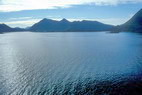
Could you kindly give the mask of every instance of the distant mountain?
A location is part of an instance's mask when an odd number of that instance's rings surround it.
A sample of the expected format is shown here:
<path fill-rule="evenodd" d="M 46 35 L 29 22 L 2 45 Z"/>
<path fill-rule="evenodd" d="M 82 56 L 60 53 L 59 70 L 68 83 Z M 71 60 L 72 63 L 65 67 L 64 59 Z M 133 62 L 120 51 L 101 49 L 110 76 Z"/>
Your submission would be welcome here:
<path fill-rule="evenodd" d="M 138 11 L 130 20 L 123 24 L 119 26 L 117 26 L 112 30 L 116 32 L 124 31 L 128 32 L 126 31 L 131 32 L 142 32 L 142 9 Z"/>
<path fill-rule="evenodd" d="M 28 31 L 28 29 L 17 27 L 16 28 L 12 28 L 14 32 L 23 31 Z"/>
<path fill-rule="evenodd" d="M 64 31 L 62 32 L 71 31 L 106 31 L 110 30 L 115 26 L 105 24 L 95 21 L 89 21 L 85 20 L 81 21 L 77 21 L 71 22 L 66 19 L 63 19 L 60 21 L 53 20 L 44 18 L 44 19 L 37 23 L 33 25 L 30 29 L 31 31 L 46 32 L 53 32 Z"/>
<path fill-rule="evenodd" d="M 0 33 L 3 32 L 9 32 L 13 30 L 13 29 L 5 24 L 0 24 Z"/>
<path fill-rule="evenodd" d="M 12 28 L 5 24 L 0 24 L 0 33 L 7 32 L 11 32 L 20 31 L 24 31 L 24 29 L 20 28 Z"/>
<path fill-rule="evenodd" d="M 114 26 L 101 23 L 97 21 L 90 21 L 85 20 L 81 21 L 76 21 L 72 22 L 71 28 L 68 30 L 73 31 L 108 31 L 114 27 Z"/>

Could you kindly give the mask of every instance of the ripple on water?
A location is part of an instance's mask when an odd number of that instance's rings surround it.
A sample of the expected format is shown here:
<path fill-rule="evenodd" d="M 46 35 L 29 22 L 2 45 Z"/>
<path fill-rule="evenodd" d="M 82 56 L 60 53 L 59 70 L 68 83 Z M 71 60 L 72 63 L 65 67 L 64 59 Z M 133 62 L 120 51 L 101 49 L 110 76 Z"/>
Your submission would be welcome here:
<path fill-rule="evenodd" d="M 42 33 L 23 32 L 19 33 L 9 33 L 1 35 L 0 42 L 0 94 L 3 95 L 75 95 L 110 95 L 142 95 L 142 81 L 141 76 L 142 64 L 142 56 L 141 52 L 142 48 L 142 35 L 137 34 L 133 33 L 125 33 L 111 34 L 103 32 L 99 33 L 92 32 L 78 33 Z"/>

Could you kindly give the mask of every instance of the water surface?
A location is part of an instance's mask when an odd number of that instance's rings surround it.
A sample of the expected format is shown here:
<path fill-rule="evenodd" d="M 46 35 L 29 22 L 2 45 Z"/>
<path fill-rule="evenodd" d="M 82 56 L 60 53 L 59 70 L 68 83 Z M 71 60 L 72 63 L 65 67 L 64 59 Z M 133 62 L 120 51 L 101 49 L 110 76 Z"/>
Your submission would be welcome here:
<path fill-rule="evenodd" d="M 16 32 L 12 33 L 0 34 L 0 95 L 62 95 L 72 95 L 77 94 L 84 95 L 89 95 L 93 94 L 98 95 L 127 95 L 131 93 L 127 93 L 133 91 L 133 95 L 136 93 L 142 95 L 136 90 L 142 87 L 141 83 L 142 63 L 142 35 L 135 33 L 119 33 L 93 32 L 74 32 L 64 33 L 66 32 L 44 33 L 22 32 L 20 33 Z"/>

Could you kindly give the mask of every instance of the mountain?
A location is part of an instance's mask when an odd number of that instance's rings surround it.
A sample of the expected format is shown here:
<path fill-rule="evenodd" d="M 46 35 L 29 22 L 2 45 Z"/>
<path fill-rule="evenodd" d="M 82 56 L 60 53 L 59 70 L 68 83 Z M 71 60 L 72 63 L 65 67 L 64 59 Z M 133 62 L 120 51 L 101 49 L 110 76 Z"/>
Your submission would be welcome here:
<path fill-rule="evenodd" d="M 72 31 L 108 31 L 114 27 L 111 25 L 104 24 L 97 21 L 90 21 L 84 20 L 82 21 L 76 21 L 72 22 L 71 27 L 69 30 Z"/>
<path fill-rule="evenodd" d="M 20 31 L 24 31 L 24 29 L 20 28 L 12 28 L 5 24 L 0 24 L 0 33 L 7 32 L 13 32 Z"/>
<path fill-rule="evenodd" d="M 85 20 L 81 21 L 77 21 L 71 22 L 66 19 L 63 19 L 60 21 L 53 20 L 44 18 L 44 19 L 40 21 L 32 26 L 31 26 L 30 30 L 32 31 L 45 32 L 54 32 L 61 31 L 65 32 L 70 31 L 107 31 L 113 28 L 115 26 L 105 24 L 95 21 L 89 21 Z"/>
<path fill-rule="evenodd" d="M 23 31 L 27 31 L 29 30 L 25 28 L 15 27 L 17 28 L 12 28 L 14 32 Z"/>
<path fill-rule="evenodd" d="M 113 30 L 114 31 L 118 31 L 118 32 L 122 31 L 135 32 L 142 32 L 142 9 L 138 11 L 130 20 L 123 24 L 115 27 Z"/>
<path fill-rule="evenodd" d="M 0 33 L 5 32 L 9 32 L 13 30 L 13 29 L 5 24 L 0 24 Z"/>

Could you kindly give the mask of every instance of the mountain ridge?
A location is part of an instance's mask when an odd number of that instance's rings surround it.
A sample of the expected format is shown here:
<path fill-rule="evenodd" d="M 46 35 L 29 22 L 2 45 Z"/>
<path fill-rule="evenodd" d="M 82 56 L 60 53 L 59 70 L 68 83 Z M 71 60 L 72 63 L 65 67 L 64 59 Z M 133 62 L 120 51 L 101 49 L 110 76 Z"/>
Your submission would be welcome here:
<path fill-rule="evenodd" d="M 102 23 L 97 21 L 88 21 L 90 20 L 75 21 L 71 22 L 64 18 L 62 20 L 58 21 L 50 19 L 47 19 L 45 18 L 43 19 L 32 26 L 31 26 L 30 30 L 33 31 L 38 32 L 36 31 L 45 32 L 59 32 L 57 31 L 61 32 L 60 31 L 64 32 L 73 31 L 71 32 L 82 31 L 107 31 L 114 27 L 113 25 L 105 24 Z"/>
<path fill-rule="evenodd" d="M 142 9 L 140 9 L 133 17 L 123 24 L 121 25 L 116 26 L 112 31 L 117 32 L 127 31 L 128 32 L 141 32 L 142 34 Z"/>
<path fill-rule="evenodd" d="M 8 32 L 12 32 L 25 31 L 26 29 L 21 28 L 17 27 L 15 28 L 11 28 L 11 27 L 7 25 L 2 23 L 1 25 L 0 23 L 0 33 Z"/>

